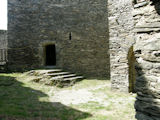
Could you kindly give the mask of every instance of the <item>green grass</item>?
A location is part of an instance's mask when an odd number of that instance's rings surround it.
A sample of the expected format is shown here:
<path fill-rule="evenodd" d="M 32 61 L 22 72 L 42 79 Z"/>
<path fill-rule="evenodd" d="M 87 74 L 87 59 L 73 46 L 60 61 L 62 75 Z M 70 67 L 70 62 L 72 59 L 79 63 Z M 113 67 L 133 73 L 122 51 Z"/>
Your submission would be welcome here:
<path fill-rule="evenodd" d="M 21 119 L 34 119 L 32 120 L 38 119 L 47 120 L 51 119 L 52 120 L 63 120 L 74 119 L 76 120 L 84 118 L 90 116 L 90 114 L 76 110 L 70 107 L 64 105 L 60 103 L 53 103 L 49 102 L 48 97 L 48 95 L 44 92 L 48 92 L 48 88 L 45 87 L 41 90 L 42 86 L 28 81 L 26 77 L 24 75 L 23 80 L 20 74 L 0 74 L 0 120 L 4 120 L 8 119 L 9 120 L 14 118 Z M 39 101 L 40 98 L 44 98 L 40 100 Z M 35 89 L 40 89 L 38 90 Z"/>
<path fill-rule="evenodd" d="M 110 91 L 110 82 L 103 80 L 85 80 L 80 82 L 73 87 L 65 88 L 58 88 L 50 86 L 46 86 L 42 84 L 32 82 L 32 77 L 24 74 L 16 73 L 11 74 L 0 74 L 0 120 L 10 120 L 14 119 L 21 120 L 135 120 L 134 115 L 135 115 L 134 106 L 133 108 L 134 103 L 134 99 L 135 95 L 125 94 L 121 93 L 117 93 Z M 76 90 L 83 89 L 87 89 L 95 95 L 93 96 L 99 96 L 104 93 L 108 97 L 103 100 L 107 102 L 107 106 L 103 104 L 98 101 L 90 101 L 86 103 L 82 103 L 74 105 L 73 104 L 69 105 L 65 105 L 59 102 L 51 102 L 50 97 L 55 94 L 49 92 L 52 90 L 50 89 L 58 91 L 65 90 L 70 90 L 74 89 Z M 94 89 L 96 86 L 103 86 L 106 85 L 105 87 Z M 128 101 L 130 102 L 126 102 L 127 99 L 132 99 Z"/>

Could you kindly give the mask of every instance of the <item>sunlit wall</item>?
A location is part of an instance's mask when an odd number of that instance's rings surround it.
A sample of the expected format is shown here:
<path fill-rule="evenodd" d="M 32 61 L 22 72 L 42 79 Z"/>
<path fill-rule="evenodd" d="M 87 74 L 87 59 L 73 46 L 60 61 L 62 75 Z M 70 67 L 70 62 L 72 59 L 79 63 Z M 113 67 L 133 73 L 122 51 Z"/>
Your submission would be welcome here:
<path fill-rule="evenodd" d="M 7 0 L 0 0 L 0 30 L 7 30 Z"/>

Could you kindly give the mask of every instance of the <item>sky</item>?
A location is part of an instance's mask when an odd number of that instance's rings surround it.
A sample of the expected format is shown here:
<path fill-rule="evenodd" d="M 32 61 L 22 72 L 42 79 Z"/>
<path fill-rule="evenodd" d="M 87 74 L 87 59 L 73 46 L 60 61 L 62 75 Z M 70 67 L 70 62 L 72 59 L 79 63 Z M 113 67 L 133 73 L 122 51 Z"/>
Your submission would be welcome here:
<path fill-rule="evenodd" d="M 0 0 L 0 30 L 7 30 L 7 0 Z"/>

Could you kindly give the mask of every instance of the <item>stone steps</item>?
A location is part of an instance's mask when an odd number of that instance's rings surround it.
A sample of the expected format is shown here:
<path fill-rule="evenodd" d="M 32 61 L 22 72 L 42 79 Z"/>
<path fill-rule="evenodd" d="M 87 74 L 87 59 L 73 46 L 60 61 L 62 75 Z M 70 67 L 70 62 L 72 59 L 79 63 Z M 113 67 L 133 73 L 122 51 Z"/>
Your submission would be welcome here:
<path fill-rule="evenodd" d="M 55 76 L 64 75 L 71 74 L 68 72 L 58 72 L 56 73 L 52 73 L 46 74 L 46 75 L 54 77 Z"/>
<path fill-rule="evenodd" d="M 41 74 L 50 74 L 59 72 L 63 72 L 62 71 L 61 69 L 54 69 L 52 70 L 38 70 L 37 72 Z"/>
<path fill-rule="evenodd" d="M 84 77 L 82 76 L 74 76 L 76 77 L 72 77 L 63 79 L 63 81 L 76 80 L 84 79 Z"/>
<path fill-rule="evenodd" d="M 75 84 L 77 82 L 85 78 L 82 76 L 77 76 L 76 74 L 68 72 L 66 72 L 60 69 L 57 69 L 53 68 L 55 69 L 43 70 L 33 70 L 29 72 L 26 73 L 33 76 L 35 76 L 35 79 L 32 81 L 36 82 L 43 83 L 47 85 L 54 85 L 60 87 L 71 86 Z"/>
<path fill-rule="evenodd" d="M 7 63 L 5 62 L 0 61 L 0 65 L 3 66 Z"/>
<path fill-rule="evenodd" d="M 51 70 L 43 70 L 47 73 L 52 73 L 63 72 L 63 70 L 61 69 L 53 69 Z"/>
<path fill-rule="evenodd" d="M 55 69 L 51 70 L 32 70 L 26 73 L 28 74 L 37 76 L 41 75 L 54 73 L 63 71 L 60 69 Z"/>
<path fill-rule="evenodd" d="M 7 62 L 0 62 L 0 73 L 4 73 L 7 72 L 6 66 L 7 68 L 6 63 Z"/>
<path fill-rule="evenodd" d="M 75 74 L 70 74 L 66 75 L 61 75 L 54 77 L 51 78 L 51 80 L 55 79 L 56 80 L 57 79 L 59 79 L 57 80 L 66 78 L 75 77 L 77 75 Z"/>

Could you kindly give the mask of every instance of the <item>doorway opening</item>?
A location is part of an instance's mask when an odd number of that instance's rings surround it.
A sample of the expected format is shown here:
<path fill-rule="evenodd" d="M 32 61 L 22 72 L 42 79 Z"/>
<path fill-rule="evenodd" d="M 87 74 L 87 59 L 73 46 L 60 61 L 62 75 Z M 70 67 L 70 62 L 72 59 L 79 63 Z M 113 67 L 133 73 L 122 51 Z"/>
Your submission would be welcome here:
<path fill-rule="evenodd" d="M 136 61 L 135 56 L 133 50 L 133 45 L 129 50 L 128 54 L 128 58 L 129 72 L 129 92 L 135 93 L 135 88 L 136 76 L 135 63 Z"/>
<path fill-rule="evenodd" d="M 45 54 L 46 58 L 45 60 L 46 64 L 45 62 L 46 66 L 55 66 L 56 64 L 56 48 L 54 44 L 50 45 L 47 45 L 45 48 L 45 52 L 46 52 Z"/>

